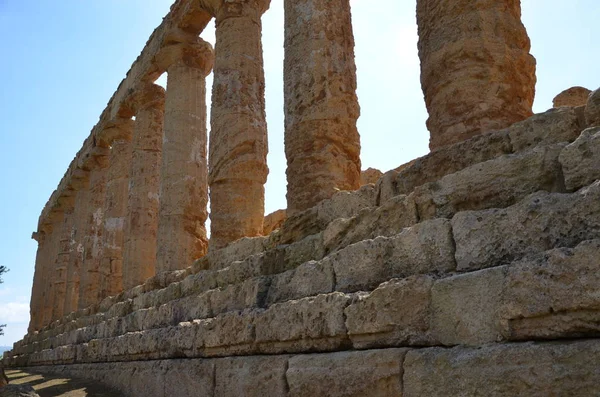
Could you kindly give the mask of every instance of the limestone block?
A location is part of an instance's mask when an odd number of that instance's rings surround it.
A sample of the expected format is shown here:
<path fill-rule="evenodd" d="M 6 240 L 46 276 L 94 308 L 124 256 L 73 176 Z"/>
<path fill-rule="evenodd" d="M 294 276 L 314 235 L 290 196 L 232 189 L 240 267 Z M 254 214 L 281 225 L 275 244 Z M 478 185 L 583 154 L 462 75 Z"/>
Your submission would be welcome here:
<path fill-rule="evenodd" d="M 512 151 L 508 130 L 478 135 L 465 141 L 459 142 L 453 145 L 440 148 L 424 156 L 414 160 L 405 167 L 397 172 L 392 179 L 394 195 L 403 194 L 410 194 L 415 188 L 428 182 L 434 182 L 446 175 L 452 174 L 470 166 L 477 164 L 508 154 Z M 381 201 L 391 197 L 382 192 Z"/>
<path fill-rule="evenodd" d="M 589 97 L 586 105 L 585 112 L 585 118 L 588 126 L 593 127 L 600 126 L 600 89 L 599 89 L 592 92 Z"/>
<path fill-rule="evenodd" d="M 215 362 L 207 360 L 169 360 L 161 362 L 161 366 L 165 372 L 164 384 L 168 386 L 161 397 L 176 396 L 213 396 L 214 386 Z"/>
<path fill-rule="evenodd" d="M 428 333 L 430 326 L 431 289 L 434 280 L 427 276 L 414 276 L 403 280 L 392 280 L 381 285 L 369 294 L 361 295 L 357 301 L 346 308 L 346 324 L 350 338 L 355 349 L 396 346 L 423 345 L 432 343 Z"/>
<path fill-rule="evenodd" d="M 581 123 L 576 108 L 561 108 L 559 109 L 552 109 L 544 113 L 537 114 L 521 122 L 514 124 L 508 129 L 514 153 L 523 151 L 537 146 L 563 142 L 572 142 L 577 138 L 584 127 Z"/>
<path fill-rule="evenodd" d="M 253 351 L 252 345 L 255 339 L 255 328 L 254 323 L 260 312 L 255 309 L 251 309 L 240 312 L 231 312 L 225 313 L 210 319 L 197 321 L 199 328 L 198 333 L 197 347 L 203 347 L 204 355 L 208 357 L 247 354 Z"/>
<path fill-rule="evenodd" d="M 409 351 L 404 362 L 404 396 L 412 397 L 421 396 L 441 397 L 450 396 L 530 396 L 541 397 L 554 395 L 575 396 L 589 396 L 597 394 L 597 385 L 600 380 L 600 371 L 598 366 L 588 364 L 600 361 L 600 343 L 596 340 L 544 344 L 527 343 L 523 344 L 491 345 L 477 348 L 458 347 L 453 349 L 434 348 Z"/>
<path fill-rule="evenodd" d="M 310 0 L 294 1 L 288 0 L 284 2 L 285 14 L 285 54 L 284 67 L 285 133 L 285 148 L 287 163 L 287 210 L 290 215 L 311 208 L 321 201 L 330 198 L 338 191 L 351 191 L 359 188 L 361 167 L 360 158 L 360 139 L 356 124 L 360 111 L 356 90 L 356 68 L 354 60 L 354 38 L 352 30 L 350 3 L 346 0 L 334 4 L 326 0 Z"/>
<path fill-rule="evenodd" d="M 449 221 L 444 219 L 438 219 L 418 224 L 412 227 L 404 229 L 398 234 L 389 238 L 379 237 L 373 240 L 366 240 L 349 246 L 329 256 L 326 260 L 331 262 L 335 271 L 336 285 L 336 290 L 343 291 L 371 290 L 381 283 L 394 278 L 400 278 L 412 275 L 439 272 L 447 272 L 455 269 L 454 252 L 454 245 Z"/>
<path fill-rule="evenodd" d="M 390 236 L 401 232 L 403 228 L 411 226 L 418 222 L 418 215 L 415 202 L 413 196 L 407 196 L 401 195 L 392 198 L 378 208 L 366 208 L 360 211 L 358 215 L 349 219 L 340 219 L 330 224 L 325 231 L 323 236 L 326 252 L 331 252 L 354 243 L 367 239 L 371 239 L 381 236 Z"/>
<path fill-rule="evenodd" d="M 566 147 L 561 153 L 559 158 L 564 175 L 566 188 L 571 191 L 576 190 L 591 183 L 600 178 L 600 126 L 598 127 L 590 128 L 583 131 L 579 138 L 574 142 Z"/>
<path fill-rule="evenodd" d="M 210 296 L 210 305 L 213 316 L 230 311 L 242 310 L 250 308 L 264 307 L 269 289 L 270 281 L 269 277 L 256 277 L 239 284 L 230 285 L 222 289 L 213 290 Z"/>
<path fill-rule="evenodd" d="M 499 310 L 501 302 L 506 271 L 506 267 L 499 267 L 452 277 L 440 280 L 435 283 L 431 292 L 432 308 L 432 333 L 435 340 L 445 345 L 477 345 L 501 340 Z"/>
<path fill-rule="evenodd" d="M 289 217 L 285 221 L 283 226 L 281 239 L 283 243 L 289 243 L 300 240 L 307 236 L 319 233 L 325 229 L 329 223 L 339 218 L 350 218 L 356 216 L 362 209 L 376 206 L 376 191 L 373 186 L 367 185 L 355 191 L 344 191 L 338 192 L 328 199 L 323 200 L 313 207 Z"/>
<path fill-rule="evenodd" d="M 253 357 L 237 357 L 218 359 L 215 363 L 215 383 L 214 396 L 235 397 L 241 396 L 250 397 L 279 396 L 283 396 L 287 395 L 287 387 L 285 378 L 288 356 L 271 356 L 261 357 L 255 356 Z"/>
<path fill-rule="evenodd" d="M 344 314 L 344 310 L 352 301 L 352 297 L 341 293 L 336 292 L 331 294 L 317 296 L 273 305 L 263 312 L 258 314 L 255 321 L 256 333 L 256 342 L 260 351 L 266 353 L 276 353 L 302 351 L 309 349 L 328 350 L 334 350 L 344 345 L 347 340 Z"/>
<path fill-rule="evenodd" d="M 504 338 L 514 340 L 528 340 L 593 337 L 597 336 L 600 322 L 600 297 L 597 292 L 600 280 L 600 240 L 584 241 L 573 249 L 563 248 L 553 250 L 533 259 L 521 261 L 508 269 L 503 302 L 499 315 L 502 320 Z"/>
<path fill-rule="evenodd" d="M 330 261 L 323 260 L 318 262 L 314 261 L 310 261 L 303 264 L 294 269 L 275 276 L 272 279 L 267 298 L 267 305 L 269 306 L 276 303 L 333 292 L 335 285 L 335 278 L 332 266 Z"/>
<path fill-rule="evenodd" d="M 195 274 L 190 275 L 183 280 L 181 284 L 181 291 L 183 296 L 188 296 L 190 295 L 204 292 L 214 288 L 217 286 L 216 280 L 215 273 L 211 271 L 202 271 Z"/>
<path fill-rule="evenodd" d="M 386 349 L 357 352 L 344 352 L 328 354 L 299 355 L 291 358 L 286 374 L 290 397 L 335 396 L 370 396 L 377 397 L 398 396 L 402 395 L 402 364 L 406 353 L 405 349 Z"/>
<path fill-rule="evenodd" d="M 558 144 L 550 146 L 539 147 L 527 152 L 504 156 L 472 166 L 453 174 L 448 175 L 436 182 L 426 184 L 415 189 L 414 197 L 421 220 L 442 217 L 450 218 L 458 211 L 508 207 L 523 197 L 539 190 L 552 191 L 560 191 L 562 187 L 561 170 L 558 157 L 564 145 Z"/>
<path fill-rule="evenodd" d="M 564 194 L 540 192 L 531 195 L 514 206 L 504 209 L 496 209 L 480 211 L 470 211 L 458 213 L 452 220 L 452 226 L 456 248 L 456 258 L 459 271 L 474 270 L 508 263 L 523 256 L 545 251 L 557 247 L 573 247 L 583 240 L 600 238 L 600 181 L 595 183 L 572 194 Z"/>
<path fill-rule="evenodd" d="M 210 265 L 210 270 L 218 270 L 228 266 L 235 261 L 240 261 L 250 256 L 261 252 L 265 250 L 265 246 L 268 240 L 268 237 L 255 237 L 253 238 L 242 238 L 228 245 L 227 247 L 217 250 L 210 251 L 207 255 Z"/>
<path fill-rule="evenodd" d="M 589 89 L 579 86 L 575 86 L 563 91 L 559 94 L 553 99 L 553 108 L 566 107 L 575 107 L 587 105 L 586 104 L 589 96 L 591 92 Z"/>
<path fill-rule="evenodd" d="M 285 220 L 287 216 L 286 214 L 286 210 L 282 209 L 283 210 L 278 210 L 270 214 L 266 215 L 264 220 L 263 227 L 263 235 L 266 236 L 270 234 L 275 230 L 279 229 Z"/>
<path fill-rule="evenodd" d="M 522 23 L 520 1 L 489 2 L 420 0 L 417 4 L 417 16 L 419 39 L 418 45 L 421 62 L 421 81 L 429 116 L 427 125 L 431 133 L 430 148 L 434 149 L 461 141 L 482 133 L 507 127 L 516 122 L 531 116 L 535 87 L 535 60 L 530 54 L 530 40 Z"/>
<path fill-rule="evenodd" d="M 369 184 L 376 184 L 379 179 L 383 176 L 383 172 L 377 169 L 369 167 L 368 169 L 361 171 L 360 182 L 361 186 L 363 186 Z"/>

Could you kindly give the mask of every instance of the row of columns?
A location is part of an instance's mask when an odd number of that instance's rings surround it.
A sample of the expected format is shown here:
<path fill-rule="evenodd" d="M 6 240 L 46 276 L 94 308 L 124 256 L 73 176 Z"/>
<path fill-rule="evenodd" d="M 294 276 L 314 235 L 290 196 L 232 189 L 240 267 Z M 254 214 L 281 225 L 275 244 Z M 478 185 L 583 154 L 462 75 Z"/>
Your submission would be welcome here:
<path fill-rule="evenodd" d="M 203 41 L 170 43 L 156 56 L 168 75 L 167 90 L 146 81 L 127 98 L 118 117 L 100 133 L 90 159 L 82 166 L 73 198 L 37 237 L 39 244 L 32 297 L 32 331 L 71 312 L 138 285 L 159 272 L 185 268 L 209 250 L 222 248 L 236 239 L 262 235 L 264 214 L 264 186 L 268 172 L 266 158 L 268 150 L 264 92 L 265 88 L 260 19 L 269 6 L 270 0 L 203 0 L 202 4 L 216 18 L 216 44 L 214 55 L 211 46 Z M 349 0 L 285 0 L 285 147 L 287 160 L 288 216 L 311 207 L 340 190 L 356 190 L 360 184 L 360 141 L 356 123 L 360 113 L 357 96 L 353 33 Z M 422 56 L 424 75 L 438 75 L 440 66 L 457 76 L 460 66 L 454 62 L 462 33 L 472 45 L 474 36 L 489 36 L 498 29 L 506 34 L 495 37 L 493 47 L 506 49 L 488 54 L 494 60 L 473 56 L 466 62 L 467 75 L 477 76 L 487 70 L 499 92 L 528 91 L 529 86 L 509 90 L 511 76 L 528 58 L 528 41 L 519 30 L 517 39 L 507 39 L 509 27 L 520 28 L 520 7 L 517 0 L 501 0 L 506 7 L 482 2 L 480 14 L 476 4 L 465 4 L 462 12 L 449 0 L 436 1 L 419 0 L 420 52 L 432 52 Z M 433 147 L 440 142 L 451 143 L 489 127 L 498 127 L 509 122 L 501 106 L 513 115 L 515 108 L 531 106 L 528 99 L 514 98 L 510 107 L 511 98 L 503 94 L 500 101 L 486 91 L 488 87 L 471 77 L 464 81 L 465 89 L 476 93 L 462 100 L 492 111 L 481 112 L 483 120 L 474 123 L 472 113 L 454 114 L 451 125 L 436 121 L 451 113 L 430 111 Z M 210 142 L 207 138 L 206 78 L 215 64 L 212 97 Z M 427 107 L 439 102 L 438 93 L 423 82 Z M 437 18 L 444 23 L 454 41 L 445 44 Z M 211 238 L 208 242 L 205 225 L 210 195 Z M 530 85 L 531 78 L 515 79 L 515 85 Z M 504 53 L 525 61 L 501 60 Z M 489 20 L 493 27 L 484 26 L 482 20 Z"/>

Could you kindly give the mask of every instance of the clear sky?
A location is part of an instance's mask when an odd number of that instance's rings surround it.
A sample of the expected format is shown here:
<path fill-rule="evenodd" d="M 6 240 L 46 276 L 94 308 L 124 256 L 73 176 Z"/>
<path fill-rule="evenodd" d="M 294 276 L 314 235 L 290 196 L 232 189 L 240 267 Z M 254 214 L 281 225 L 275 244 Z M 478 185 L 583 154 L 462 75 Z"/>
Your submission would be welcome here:
<path fill-rule="evenodd" d="M 10 345 L 24 335 L 29 318 L 29 301 L 37 243 L 29 238 L 36 227 L 39 214 L 119 83 L 170 6 L 172 0 L 0 0 L 0 36 L 4 38 L 1 45 L 0 75 L 4 80 L 0 95 L 0 263 L 10 268 L 0 289 L 0 323 L 8 323 L 5 335 L 0 337 L 0 345 Z M 428 133 L 425 127 L 426 114 L 419 79 L 419 65 L 416 46 L 415 0 L 352 0 L 358 74 L 358 95 L 362 110 L 359 126 L 361 135 L 363 168 L 373 167 L 386 171 L 427 153 Z M 532 52 L 538 61 L 535 111 L 540 112 L 550 108 L 552 98 L 562 90 L 578 84 L 593 89 L 600 87 L 598 33 L 597 24 L 600 17 L 600 0 L 523 0 L 523 19 L 532 40 Z M 283 0 L 272 0 L 271 9 L 265 14 L 263 36 L 265 55 L 267 110 L 270 146 L 269 160 L 270 174 L 266 189 L 266 211 L 270 212 L 285 207 L 285 158 L 283 148 Z M 211 24 L 201 36 L 214 44 L 214 28 Z"/>

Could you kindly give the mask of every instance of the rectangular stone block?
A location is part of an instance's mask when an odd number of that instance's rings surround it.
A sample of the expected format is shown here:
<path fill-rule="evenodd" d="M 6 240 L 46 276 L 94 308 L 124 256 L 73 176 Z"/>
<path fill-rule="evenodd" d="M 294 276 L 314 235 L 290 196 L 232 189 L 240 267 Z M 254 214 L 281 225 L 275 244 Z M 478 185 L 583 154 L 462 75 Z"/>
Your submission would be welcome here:
<path fill-rule="evenodd" d="M 369 294 L 361 294 L 358 300 L 345 308 L 346 322 L 349 336 L 355 349 L 397 346 L 424 345 L 431 344 L 432 340 L 429 334 L 431 311 L 431 289 L 433 285 L 433 279 L 427 276 L 416 276 L 401 280 L 393 280 L 385 283 Z"/>
<path fill-rule="evenodd" d="M 243 396 L 248 397 L 283 396 L 287 396 L 287 388 L 285 376 L 288 358 L 287 356 L 272 356 L 258 357 L 245 357 L 225 358 L 216 360 L 215 383 L 214 396 L 227 397 L 236 397 Z"/>
<path fill-rule="evenodd" d="M 357 397 L 362 396 L 377 397 L 402 396 L 402 366 L 406 352 L 404 348 L 367 351 L 331 353 L 326 354 L 301 355 L 290 358 L 286 375 L 289 388 L 289 397 L 338 396 Z"/>
<path fill-rule="evenodd" d="M 414 197 L 421 220 L 443 217 L 450 218 L 459 211 L 484 209 L 489 208 L 503 208 L 513 204 L 527 195 L 541 190 L 550 191 L 559 191 L 563 190 L 561 168 L 557 158 L 565 145 L 560 144 L 550 146 L 538 147 L 526 152 L 502 156 L 492 160 L 474 165 L 453 174 L 448 175 L 437 181 L 423 185 L 415 189 Z"/>
<path fill-rule="evenodd" d="M 506 267 L 500 267 L 456 276 L 436 281 L 431 292 L 432 306 L 432 334 L 434 339 L 445 345 L 477 345 L 501 340 L 499 310 L 501 303 L 506 271 Z"/>
<path fill-rule="evenodd" d="M 556 247 L 573 247 L 585 240 L 600 238 L 600 182 L 597 182 L 573 194 L 551 194 L 544 192 L 535 193 L 513 206 L 505 209 L 496 209 L 480 211 L 470 211 L 458 213 L 452 220 L 452 226 L 456 248 L 456 258 L 458 270 L 475 270 L 509 263 L 524 256 L 543 252 Z"/>
<path fill-rule="evenodd" d="M 314 261 L 310 261 L 303 264 L 294 269 L 278 275 L 273 276 L 271 284 L 269 288 L 267 299 L 267 306 L 277 303 L 333 292 L 335 285 L 335 279 L 332 267 L 330 261 L 323 260 L 318 262 Z"/>
<path fill-rule="evenodd" d="M 561 153 L 559 159 L 562 166 L 566 188 L 571 191 L 573 191 L 590 184 L 600 179 L 600 126 L 594 128 L 586 129 L 575 141 L 566 147 Z"/>
<path fill-rule="evenodd" d="M 489 345 L 478 348 L 459 347 L 451 349 L 434 348 L 408 351 L 404 364 L 404 397 L 483 396 L 530 396 L 535 397 L 558 396 L 594 396 L 598 394 L 598 382 L 600 382 L 600 367 L 592 364 L 600 361 L 600 343 L 597 339 L 588 341 L 560 342 L 545 344 L 533 343 L 498 345 Z"/>
<path fill-rule="evenodd" d="M 266 310 L 258 314 L 254 323 L 257 347 L 263 353 L 279 353 L 303 351 L 309 349 L 322 350 L 335 350 L 348 343 L 345 321 L 344 310 L 352 301 L 353 297 L 340 293 L 332 293 L 273 305 Z"/>
<path fill-rule="evenodd" d="M 253 345 L 255 338 L 255 321 L 261 310 L 254 310 L 236 312 L 230 312 L 222 314 L 210 319 L 200 320 L 196 322 L 199 328 L 196 346 L 203 349 L 203 354 L 208 357 L 244 354 L 249 354 L 254 351 Z"/>
<path fill-rule="evenodd" d="M 380 284 L 393 278 L 402 278 L 417 274 L 448 272 L 455 270 L 454 245 L 450 224 L 448 220 L 442 219 L 430 220 L 402 230 L 399 234 L 391 237 L 379 237 L 373 240 L 366 240 L 349 246 L 331 255 L 324 260 L 332 263 L 335 272 L 336 282 L 336 290 L 351 292 L 361 290 L 372 290 Z"/>

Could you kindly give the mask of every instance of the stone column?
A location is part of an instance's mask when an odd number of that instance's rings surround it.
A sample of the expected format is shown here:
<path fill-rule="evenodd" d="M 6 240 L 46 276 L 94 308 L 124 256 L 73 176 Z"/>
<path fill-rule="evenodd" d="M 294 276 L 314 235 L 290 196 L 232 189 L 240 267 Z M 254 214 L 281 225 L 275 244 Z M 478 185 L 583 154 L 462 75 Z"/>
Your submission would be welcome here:
<path fill-rule="evenodd" d="M 211 115 L 211 128 L 209 148 L 209 174 L 211 215 L 211 232 L 210 249 L 218 249 L 239 238 L 262 235 L 264 214 L 264 187 L 268 173 L 266 158 L 268 150 L 264 92 L 264 74 L 261 36 L 262 32 L 261 16 L 268 8 L 270 0 L 221 1 L 214 13 L 216 17 L 216 43 Z"/>
<path fill-rule="evenodd" d="M 131 105 L 135 114 L 135 124 L 132 145 L 132 158 L 130 176 L 126 232 L 124 245 L 123 272 L 123 288 L 129 289 L 141 284 L 147 279 L 155 274 L 156 250 L 156 242 L 158 223 L 159 197 L 159 185 L 161 162 L 165 91 L 162 87 L 153 84 L 149 84 L 139 88 L 133 95 Z"/>
<path fill-rule="evenodd" d="M 37 331 L 41 328 L 41 321 L 42 303 L 41 298 L 44 281 L 44 274 L 46 264 L 45 260 L 47 256 L 48 246 L 48 242 L 47 233 L 44 231 L 41 231 L 33 233 L 32 238 L 36 240 L 38 244 L 37 254 L 36 255 L 34 276 L 31 295 L 30 306 L 30 323 L 28 329 L 29 333 Z"/>
<path fill-rule="evenodd" d="M 191 265 L 193 261 L 206 254 L 208 243 L 205 224 L 207 218 L 208 190 L 206 86 L 205 78 L 211 71 L 214 59 L 213 50 L 210 44 L 199 39 L 198 43 L 178 45 L 166 49 L 171 56 L 176 55 L 168 69 L 168 76 L 165 106 L 164 131 L 160 185 L 160 204 L 157 243 L 157 272 L 181 269 Z"/>
<path fill-rule="evenodd" d="M 285 106 L 285 149 L 287 161 L 287 195 L 288 215 L 307 209 L 330 197 L 338 190 L 357 190 L 360 186 L 361 163 L 360 158 L 360 140 L 356 125 L 360 112 L 356 91 L 356 69 L 354 57 L 354 41 L 349 0 L 285 0 L 285 60 L 284 64 Z"/>
<path fill-rule="evenodd" d="M 87 223 L 87 215 L 91 194 L 88 186 L 89 182 L 89 178 L 84 178 L 78 191 L 76 196 L 73 217 L 74 226 L 71 241 L 69 261 L 67 269 L 67 279 L 65 295 L 65 300 L 63 313 L 66 315 L 78 309 L 79 303 L 79 291 L 82 266 L 84 258 L 84 240 Z"/>
<path fill-rule="evenodd" d="M 102 249 L 103 253 L 100 265 L 100 280 L 99 301 L 108 296 L 114 296 L 123 291 L 123 249 L 129 186 L 129 178 L 132 156 L 132 140 L 134 125 L 134 121 L 130 119 L 124 119 L 112 123 L 103 133 L 111 143 L 104 204 L 104 217 L 102 241 Z"/>
<path fill-rule="evenodd" d="M 57 213 L 52 216 L 52 225 L 48 231 L 48 247 L 44 261 L 44 269 L 42 273 L 42 292 L 40 297 L 42 310 L 41 311 L 41 326 L 42 328 L 50 324 L 53 320 L 53 308 L 55 291 L 54 288 L 54 276 L 57 268 L 61 234 L 61 225 L 63 221 L 63 213 Z"/>
<path fill-rule="evenodd" d="M 501 129 L 532 115 L 532 107 L 535 89 L 535 60 L 530 54 L 530 41 L 521 20 L 520 0 L 417 0 L 417 18 L 419 33 L 419 54 L 421 61 L 421 82 L 429 115 L 427 125 L 431 134 L 429 146 L 432 150 L 459 142 L 488 131 Z"/>
<path fill-rule="evenodd" d="M 67 285 L 67 273 L 71 254 L 73 249 L 72 242 L 74 227 L 74 208 L 71 206 L 65 209 L 62 224 L 57 232 L 60 233 L 59 238 L 57 263 L 55 268 L 51 277 L 52 286 L 54 290 L 52 306 L 52 320 L 56 320 L 62 318 L 64 314 Z"/>
<path fill-rule="evenodd" d="M 104 151 L 105 156 L 97 156 L 96 161 L 90 173 L 89 198 L 87 206 L 85 234 L 83 240 L 83 261 L 80 274 L 80 282 L 78 308 L 82 309 L 99 302 L 100 274 L 100 263 L 103 256 L 102 245 L 102 237 L 104 218 L 104 204 L 106 184 L 107 183 L 108 149 Z"/>

